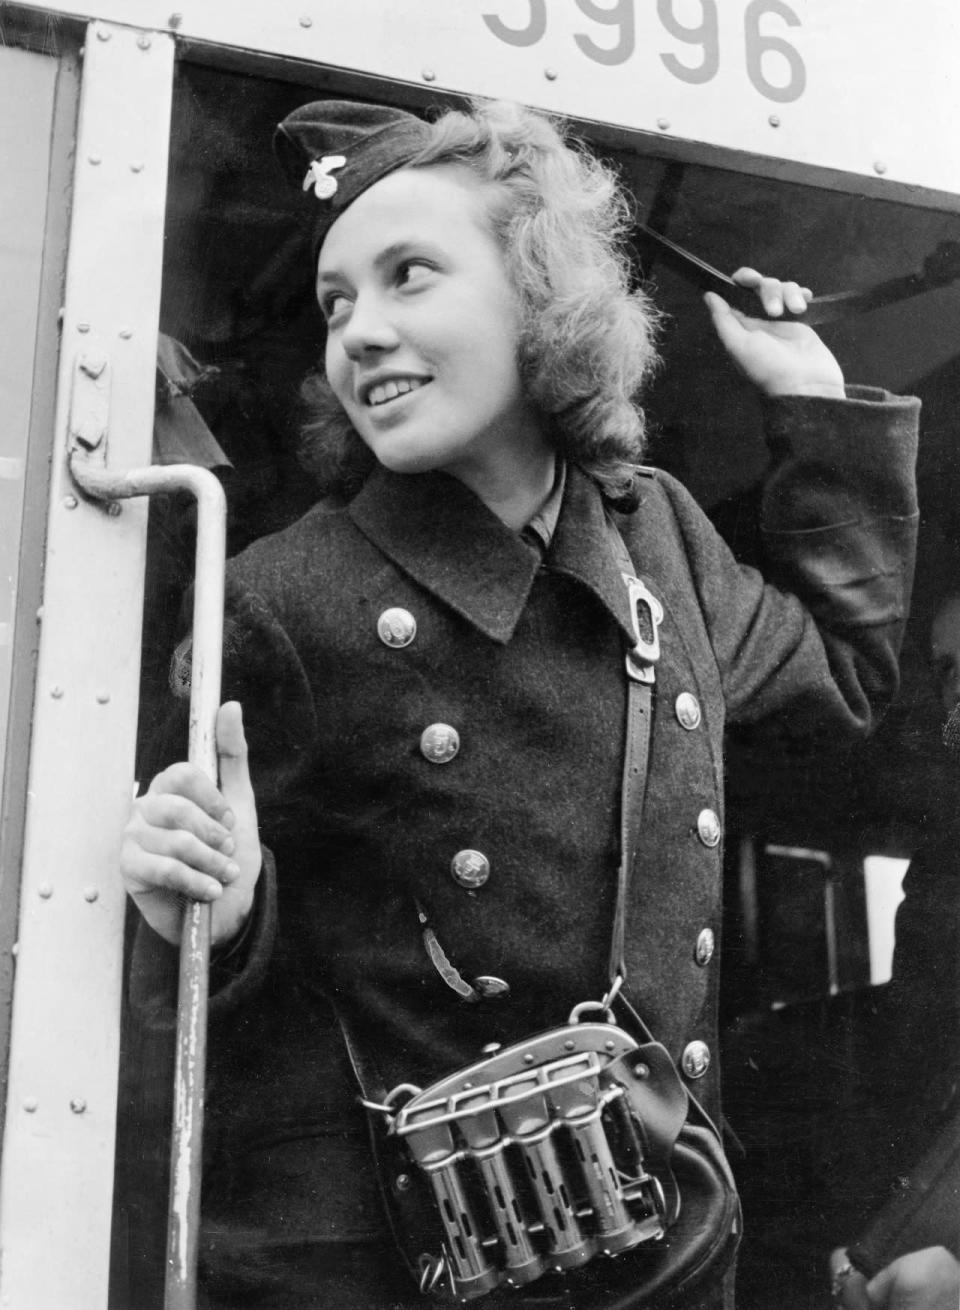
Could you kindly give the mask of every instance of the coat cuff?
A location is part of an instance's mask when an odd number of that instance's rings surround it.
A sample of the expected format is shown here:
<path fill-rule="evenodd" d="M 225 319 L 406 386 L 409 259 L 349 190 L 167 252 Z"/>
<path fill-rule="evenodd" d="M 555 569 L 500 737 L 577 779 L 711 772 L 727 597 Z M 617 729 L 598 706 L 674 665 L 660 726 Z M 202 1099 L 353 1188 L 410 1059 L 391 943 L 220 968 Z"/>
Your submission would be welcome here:
<path fill-rule="evenodd" d="M 767 532 L 801 532 L 851 522 L 865 522 L 875 517 L 910 518 L 917 513 L 914 472 L 916 458 L 920 401 L 913 397 L 899 397 L 878 388 L 850 386 L 845 399 L 810 396 L 778 396 L 764 401 L 765 430 L 773 461 L 763 498 L 761 525 Z"/>
<path fill-rule="evenodd" d="M 261 986 L 273 953 L 277 928 L 276 880 L 275 863 L 271 852 L 263 847 L 263 867 L 256 887 L 252 912 L 240 934 L 223 948 L 211 952 L 209 1014 L 213 1020 L 245 1003 Z M 138 916 L 129 983 L 130 1000 L 141 1022 L 151 1029 L 170 1030 L 176 1026 L 179 976 L 179 949 L 159 936 Z"/>
<path fill-rule="evenodd" d="M 212 952 L 210 979 L 210 1013 L 212 1019 L 240 1004 L 261 985 L 273 952 L 277 928 L 276 868 L 272 851 L 261 846 L 263 864 L 256 887 L 251 914 L 239 935 L 222 948 Z"/>

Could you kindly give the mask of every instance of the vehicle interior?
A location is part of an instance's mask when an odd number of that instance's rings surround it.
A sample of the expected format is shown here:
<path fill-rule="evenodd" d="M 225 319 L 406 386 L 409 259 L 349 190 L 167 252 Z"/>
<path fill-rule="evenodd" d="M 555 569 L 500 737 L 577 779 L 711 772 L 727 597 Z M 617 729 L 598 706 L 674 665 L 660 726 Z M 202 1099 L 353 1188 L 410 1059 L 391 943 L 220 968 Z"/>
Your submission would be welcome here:
<path fill-rule="evenodd" d="M 690 163 L 659 150 L 655 136 L 612 139 L 608 131 L 597 147 L 619 167 L 635 197 L 637 218 L 727 274 L 744 265 L 796 279 L 819 294 L 899 285 L 890 301 L 841 315 L 819 328 L 850 380 L 923 399 L 919 473 L 921 525 L 914 603 L 903 654 L 901 694 L 874 739 L 852 746 L 743 734 L 729 739 L 726 918 L 723 954 L 724 1074 L 728 1139 L 746 1210 L 739 1304 L 747 1310 L 770 1306 L 772 1291 L 785 1310 L 825 1305 L 827 1253 L 849 1237 L 891 1187 L 880 1029 L 900 877 L 921 841 L 953 822 L 957 769 L 939 744 L 940 708 L 932 687 L 928 651 L 929 624 L 946 589 L 960 580 L 960 467 L 954 417 L 960 393 L 960 214 L 944 207 L 877 198 L 723 161 Z M 301 379 L 320 357 L 322 329 L 307 271 L 304 239 L 269 147 L 273 126 L 297 104 L 324 96 L 371 98 L 371 87 L 324 71 L 312 86 L 184 62 L 176 76 L 164 272 L 155 459 L 166 463 L 185 458 L 213 467 L 227 488 L 230 554 L 296 518 L 316 495 L 298 458 Z M 681 477 L 746 564 L 756 558 L 756 488 L 766 462 L 758 407 L 746 384 L 734 377 L 708 322 L 699 287 L 638 232 L 637 273 L 664 312 L 663 366 L 646 400 L 650 430 L 649 461 Z M 152 505 L 140 734 L 146 739 L 158 714 L 192 549 L 191 510 L 174 499 Z M 151 1257 L 142 1237 L 143 1116 L 164 1107 L 132 1102 L 134 1075 L 163 1065 L 163 1051 L 146 1051 L 128 1031 L 118 1164 L 113 1304 L 151 1304 L 138 1266 Z M 957 1032 L 928 1032 L 949 1067 L 959 1069 Z M 416 109 L 437 101 L 379 83 L 375 94 Z M 956 941 L 931 942 L 931 949 L 956 951 Z"/>

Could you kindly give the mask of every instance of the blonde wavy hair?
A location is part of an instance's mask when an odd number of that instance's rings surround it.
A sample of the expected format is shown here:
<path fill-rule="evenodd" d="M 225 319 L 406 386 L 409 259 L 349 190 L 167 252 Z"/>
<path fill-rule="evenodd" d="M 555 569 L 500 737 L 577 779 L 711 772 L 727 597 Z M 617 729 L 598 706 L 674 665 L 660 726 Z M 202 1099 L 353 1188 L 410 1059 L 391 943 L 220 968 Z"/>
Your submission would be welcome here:
<path fill-rule="evenodd" d="M 425 167 L 454 163 L 467 166 L 490 189 L 489 220 L 520 303 L 519 373 L 528 396 L 548 419 L 556 449 L 594 478 L 609 501 L 628 507 L 634 498 L 635 467 L 644 452 L 645 422 L 638 396 L 657 363 L 658 312 L 643 291 L 632 286 L 632 272 L 625 239 L 632 223 L 631 206 L 612 169 L 568 137 L 563 126 L 539 112 L 507 102 L 477 102 L 467 111 L 447 111 L 432 124 L 429 142 L 405 167 Z M 355 432 L 320 370 L 309 376 L 302 391 L 306 414 L 302 456 L 325 490 L 349 496 L 358 489 L 374 465 L 374 457 Z"/>

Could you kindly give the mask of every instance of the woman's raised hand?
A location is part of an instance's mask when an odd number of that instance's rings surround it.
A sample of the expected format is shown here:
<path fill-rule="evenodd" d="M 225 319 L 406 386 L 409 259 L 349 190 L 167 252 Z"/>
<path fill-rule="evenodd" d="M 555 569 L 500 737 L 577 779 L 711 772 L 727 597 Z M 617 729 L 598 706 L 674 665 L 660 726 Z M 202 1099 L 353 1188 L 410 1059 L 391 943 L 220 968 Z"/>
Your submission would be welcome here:
<path fill-rule="evenodd" d="M 156 776 L 145 794 L 134 801 L 121 848 L 121 870 L 125 887 L 149 925 L 170 943 L 179 943 L 184 898 L 211 902 L 211 944 L 224 944 L 238 933 L 249 916 L 261 864 L 256 805 L 249 774 L 247 751 L 240 704 L 228 701 L 218 711 L 216 729 L 220 789 L 197 766 L 177 762 Z"/>
<path fill-rule="evenodd" d="M 738 369 L 766 395 L 819 395 L 843 398 L 845 393 L 842 371 L 834 356 L 813 330 L 793 315 L 802 316 L 812 296 L 810 289 L 793 282 L 767 277 L 750 268 L 740 268 L 732 277 L 739 285 L 754 290 L 770 319 L 753 318 L 733 309 L 717 293 L 707 292 L 704 297 L 717 333 Z"/>
<path fill-rule="evenodd" d="M 956 1310 L 960 1302 L 960 1262 L 941 1245 L 912 1252 L 893 1261 L 869 1281 L 859 1272 L 845 1273 L 839 1283 L 835 1300 L 838 1310 Z M 830 1258 L 831 1273 L 835 1276 L 838 1270 L 849 1268 L 845 1250 L 837 1248 Z"/>

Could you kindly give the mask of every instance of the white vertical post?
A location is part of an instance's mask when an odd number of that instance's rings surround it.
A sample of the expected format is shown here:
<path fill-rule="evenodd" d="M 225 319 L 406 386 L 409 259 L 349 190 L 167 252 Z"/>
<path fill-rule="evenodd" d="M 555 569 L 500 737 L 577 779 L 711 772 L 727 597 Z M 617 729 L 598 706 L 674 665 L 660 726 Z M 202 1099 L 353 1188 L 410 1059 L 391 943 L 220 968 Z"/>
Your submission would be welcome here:
<path fill-rule="evenodd" d="M 79 357 L 107 361 L 111 383 L 107 416 L 111 464 L 117 469 L 150 463 L 173 65 L 173 37 L 94 21 L 86 35 L 62 334 L 42 626 L 30 766 L 9 1084 L 0 1187 L 0 1305 L 27 1310 L 74 1306 L 96 1310 L 107 1305 L 121 990 L 123 896 L 117 872 L 119 843 L 131 796 L 138 700 L 146 504 L 126 503 L 118 515 L 78 497 L 66 466 L 73 380 Z"/>

